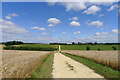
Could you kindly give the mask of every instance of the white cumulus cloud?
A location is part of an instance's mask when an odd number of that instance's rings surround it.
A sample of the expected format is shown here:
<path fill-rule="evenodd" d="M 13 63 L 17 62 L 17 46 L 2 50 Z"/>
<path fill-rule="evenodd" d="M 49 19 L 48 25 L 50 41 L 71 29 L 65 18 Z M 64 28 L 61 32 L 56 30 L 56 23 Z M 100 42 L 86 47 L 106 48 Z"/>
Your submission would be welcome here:
<path fill-rule="evenodd" d="M 61 22 L 59 19 L 55 18 L 50 18 L 49 20 L 48 18 L 48 23 L 55 24 L 57 24 Z"/>
<path fill-rule="evenodd" d="M 58 19 L 56 18 L 50 18 L 50 20 L 49 18 L 47 22 L 51 24 L 48 25 L 48 27 L 52 27 L 62 22 Z"/>
<path fill-rule="evenodd" d="M 82 10 L 86 8 L 86 5 L 82 2 L 61 2 L 63 3 L 58 3 L 60 4 L 66 8 L 66 11 L 72 11 L 70 10 L 78 11 Z"/>
<path fill-rule="evenodd" d="M 87 14 L 95 14 L 95 13 L 100 11 L 101 9 L 101 8 L 94 5 L 88 8 L 88 9 L 83 12 L 84 15 L 84 13 Z"/>
<path fill-rule="evenodd" d="M 10 13 L 12 14 L 8 14 L 8 15 L 4 17 L 7 19 L 12 19 L 12 17 L 17 17 L 19 15 L 15 13 Z"/>
<path fill-rule="evenodd" d="M 78 20 L 78 17 L 71 17 L 73 18 L 69 18 L 69 20 Z"/>
<path fill-rule="evenodd" d="M 6 19 L 11 19 L 11 17 L 9 16 L 5 16 Z"/>
<path fill-rule="evenodd" d="M 93 26 L 94 26 L 98 27 L 103 26 L 103 22 L 99 21 L 94 21 L 87 24 Z"/>
<path fill-rule="evenodd" d="M 13 22 L 1 19 L 0 18 L 0 22 L 2 22 L 2 26 L 0 26 L 0 29 L 2 29 L 2 32 L 13 34 L 19 34 L 25 33 L 29 32 L 25 29 L 21 27 L 20 27 L 14 23 Z"/>
<path fill-rule="evenodd" d="M 90 6 L 95 5 L 101 5 L 108 6 L 114 3 L 114 2 L 118 2 L 120 0 L 44 0 L 49 4 L 47 5 L 53 6 L 57 4 L 58 5 L 64 6 L 66 9 L 66 11 L 78 11 L 83 10 Z"/>
<path fill-rule="evenodd" d="M 78 32 L 74 32 L 75 35 L 80 34 L 80 31 L 76 31 Z"/>
<path fill-rule="evenodd" d="M 53 27 L 55 25 L 53 24 L 49 24 L 48 27 Z"/>
<path fill-rule="evenodd" d="M 69 23 L 71 24 L 69 25 L 74 26 L 80 26 L 80 23 L 76 21 L 73 21 Z"/>
<path fill-rule="evenodd" d="M 42 31 L 46 30 L 46 29 L 42 27 L 36 27 L 38 26 L 34 27 L 31 27 L 31 29 L 36 29 Z"/>
<path fill-rule="evenodd" d="M 116 8 L 118 8 L 118 5 L 113 5 L 106 11 L 111 11 L 115 9 Z"/>
<path fill-rule="evenodd" d="M 108 32 L 96 32 L 96 34 L 94 35 L 98 36 L 102 36 L 110 33 Z"/>
<path fill-rule="evenodd" d="M 119 30 L 118 29 L 114 29 L 113 28 L 112 33 L 119 33 Z"/>

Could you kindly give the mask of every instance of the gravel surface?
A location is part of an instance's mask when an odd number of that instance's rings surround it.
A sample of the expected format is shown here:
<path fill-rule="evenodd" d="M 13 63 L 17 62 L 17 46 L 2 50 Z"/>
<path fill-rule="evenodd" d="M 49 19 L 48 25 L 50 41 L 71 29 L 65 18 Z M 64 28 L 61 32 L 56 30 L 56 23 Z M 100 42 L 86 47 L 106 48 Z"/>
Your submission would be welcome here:
<path fill-rule="evenodd" d="M 64 54 L 59 53 L 60 49 L 61 50 L 59 45 L 59 51 L 58 52 L 54 54 L 53 69 L 53 70 L 52 74 L 53 78 L 105 78 L 101 76 L 93 71 L 93 70 L 86 66 L 81 63 L 78 62 L 68 57 L 63 55 Z"/>

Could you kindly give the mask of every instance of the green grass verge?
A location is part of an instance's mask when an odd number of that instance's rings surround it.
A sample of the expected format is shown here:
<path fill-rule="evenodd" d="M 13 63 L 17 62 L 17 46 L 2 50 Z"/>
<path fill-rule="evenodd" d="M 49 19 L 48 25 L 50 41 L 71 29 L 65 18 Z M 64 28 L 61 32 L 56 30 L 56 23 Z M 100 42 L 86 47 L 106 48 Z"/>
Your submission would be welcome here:
<path fill-rule="evenodd" d="M 118 45 L 61 45 L 61 49 L 64 50 L 86 50 L 86 47 L 89 46 L 90 48 L 90 50 L 99 50 L 97 49 L 102 50 L 115 50 L 111 47 L 116 47 L 117 50 L 120 50 L 120 48 L 118 48 Z"/>
<path fill-rule="evenodd" d="M 84 58 L 78 57 L 80 56 L 73 55 L 66 53 L 61 53 L 64 54 L 66 56 L 67 56 L 85 65 L 92 69 L 97 73 L 105 77 L 106 78 L 112 79 L 113 80 L 113 79 L 118 80 L 114 78 L 119 78 L 119 76 L 120 72 L 116 70 L 114 70 L 109 67 L 104 66 L 100 64 L 98 64 L 94 62 Z"/>
<path fill-rule="evenodd" d="M 45 58 L 42 64 L 32 73 L 31 73 L 30 77 L 27 78 L 47 78 L 45 79 L 50 78 L 53 76 L 51 75 L 52 71 L 53 59 L 54 54 L 50 54 L 46 57 L 48 58 Z"/>

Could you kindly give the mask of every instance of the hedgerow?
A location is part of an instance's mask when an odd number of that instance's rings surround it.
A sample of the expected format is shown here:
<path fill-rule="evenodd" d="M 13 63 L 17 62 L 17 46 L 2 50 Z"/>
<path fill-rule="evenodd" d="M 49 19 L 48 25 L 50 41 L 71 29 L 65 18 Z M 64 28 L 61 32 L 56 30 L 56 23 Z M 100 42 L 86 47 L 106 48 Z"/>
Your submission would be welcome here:
<path fill-rule="evenodd" d="M 47 48 L 43 47 L 35 47 L 23 46 L 6 46 L 2 49 L 9 50 L 24 50 L 37 51 L 53 51 L 57 50 L 57 48 L 51 47 L 45 47 Z"/>

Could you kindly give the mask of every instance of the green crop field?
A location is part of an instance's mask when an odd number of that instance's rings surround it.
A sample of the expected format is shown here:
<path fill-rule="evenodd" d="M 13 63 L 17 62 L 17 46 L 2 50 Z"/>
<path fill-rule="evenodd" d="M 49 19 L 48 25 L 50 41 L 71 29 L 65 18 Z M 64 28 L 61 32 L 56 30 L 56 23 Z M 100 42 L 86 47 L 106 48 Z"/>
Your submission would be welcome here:
<path fill-rule="evenodd" d="M 16 46 L 20 46 L 33 47 L 41 47 L 46 48 L 50 47 L 57 48 L 58 46 L 59 45 L 55 45 L 43 44 L 23 44 L 21 45 L 14 45 Z"/>
<path fill-rule="evenodd" d="M 58 45 L 43 44 L 24 44 L 20 45 L 8 46 L 4 47 L 4 49 L 9 50 L 30 50 L 35 51 L 33 50 L 38 51 L 53 51 L 58 50 Z M 118 45 L 61 45 L 61 49 L 64 50 L 87 50 L 87 46 L 88 48 L 89 46 L 90 50 L 120 50 L 118 47 Z"/>
<path fill-rule="evenodd" d="M 86 50 L 87 46 L 91 47 L 90 48 L 90 50 L 99 50 L 97 49 L 102 50 L 115 50 L 111 47 L 115 47 L 117 51 L 118 49 L 118 45 L 61 45 L 61 49 L 64 50 Z M 119 48 L 119 50 L 120 50 L 120 49 Z"/>
<path fill-rule="evenodd" d="M 25 50 L 38 51 L 53 51 L 58 49 L 58 45 L 54 45 L 44 44 L 24 44 L 20 45 L 8 46 L 4 47 L 4 49 L 9 50 Z"/>

